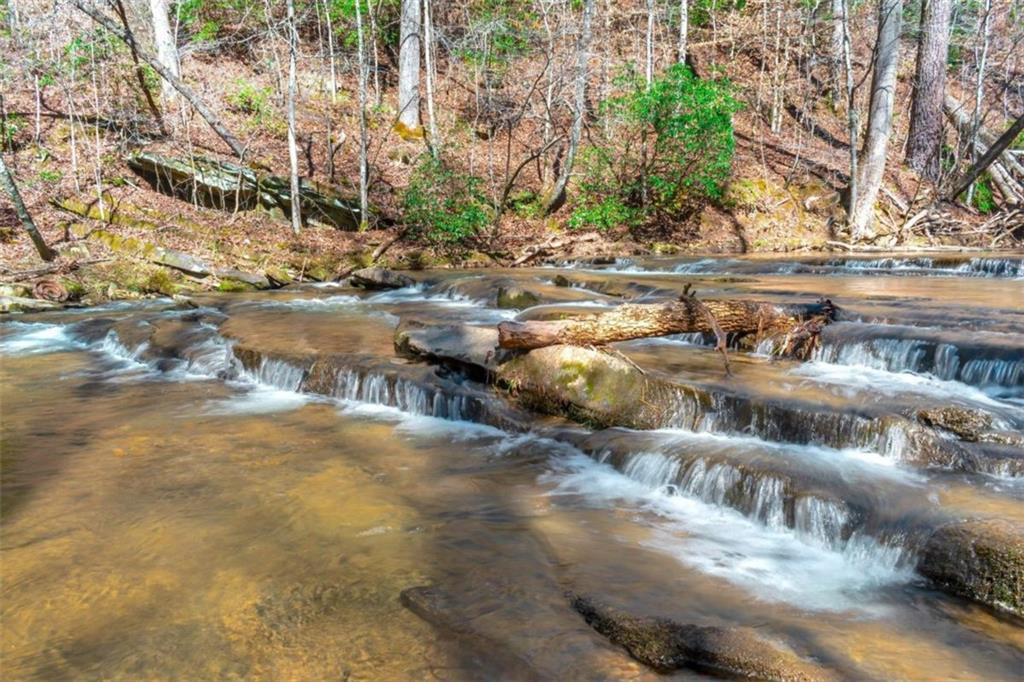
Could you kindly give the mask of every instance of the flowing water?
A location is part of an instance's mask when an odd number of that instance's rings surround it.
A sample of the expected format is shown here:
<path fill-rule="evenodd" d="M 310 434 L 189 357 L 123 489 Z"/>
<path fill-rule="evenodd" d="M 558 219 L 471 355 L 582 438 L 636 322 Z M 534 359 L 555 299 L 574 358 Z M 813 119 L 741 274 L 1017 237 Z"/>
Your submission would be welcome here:
<path fill-rule="evenodd" d="M 1024 632 L 1019 621 L 933 589 L 915 570 L 924 539 L 946 521 L 981 516 L 1024 524 L 1024 448 L 972 443 L 972 467 L 953 470 L 923 466 L 911 457 L 906 428 L 887 417 L 950 404 L 986 413 L 1002 434 L 1024 434 L 1024 258 L 994 255 L 972 258 L 660 259 L 558 264 L 521 271 L 416 272 L 417 286 L 378 294 L 330 285 L 207 297 L 197 309 L 167 300 L 13 318 L 0 322 L 0 382 L 2 386 L 2 531 L 0 624 L 3 679 L 647 679 L 655 676 L 589 628 L 565 600 L 567 591 L 594 595 L 633 613 L 670 617 L 682 623 L 752 626 L 848 679 L 1019 679 L 1024 669 Z M 686 282 L 705 297 L 747 297 L 779 302 L 835 301 L 843 310 L 809 363 L 774 361 L 757 353 L 732 353 L 733 376 L 726 378 L 711 339 L 692 334 L 618 344 L 637 365 L 701 389 L 706 401 L 683 401 L 664 429 L 590 431 L 559 419 L 525 413 L 476 377 L 395 356 L 391 338 L 399 319 L 483 324 L 569 312 L 596 312 L 625 300 L 656 301 L 676 296 Z M 444 623 L 429 623 L 403 607 L 398 594 L 415 585 L 442 585 L 449 599 Z M 544 305 L 519 313 L 495 308 L 494 287 L 511 280 L 540 293 Z M 328 356 L 336 370 L 328 384 L 311 386 L 311 366 Z M 570 276 L 572 287 L 553 286 L 557 274 Z"/>

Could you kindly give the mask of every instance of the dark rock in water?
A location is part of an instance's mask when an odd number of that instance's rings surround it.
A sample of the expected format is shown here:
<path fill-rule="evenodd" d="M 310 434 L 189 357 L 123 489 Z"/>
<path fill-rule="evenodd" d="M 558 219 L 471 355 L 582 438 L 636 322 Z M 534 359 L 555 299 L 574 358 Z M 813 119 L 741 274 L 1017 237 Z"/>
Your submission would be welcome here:
<path fill-rule="evenodd" d="M 554 285 L 560 287 L 571 287 L 572 283 L 565 275 L 559 274 L 554 277 L 553 282 Z"/>
<path fill-rule="evenodd" d="M 411 320 L 403 320 L 396 330 L 394 340 L 396 351 L 402 354 L 425 358 L 436 361 L 453 363 L 477 376 L 485 376 L 496 368 L 497 360 L 501 351 L 497 347 L 497 330 L 494 326 L 482 327 L 466 325 L 423 325 Z"/>
<path fill-rule="evenodd" d="M 995 519 L 981 519 L 948 524 L 936 530 L 928 540 L 917 570 L 945 590 L 997 609 L 1008 611 L 1019 616 L 1024 615 L 1024 528 L 1008 521 Z"/>
<path fill-rule="evenodd" d="M 464 613 L 453 597 L 443 589 L 432 586 L 418 586 L 404 589 L 400 594 L 400 603 L 425 621 L 438 628 L 460 637 L 487 659 L 492 669 L 496 671 L 495 679 L 533 680 L 542 678 L 532 667 L 529 662 L 516 655 L 500 642 L 489 636 L 474 626 L 472 617 Z"/>
<path fill-rule="evenodd" d="M 661 672 L 672 672 L 685 667 L 714 674 L 766 680 L 830 680 L 835 678 L 831 673 L 801 659 L 797 655 L 766 639 L 752 629 L 739 627 L 716 627 L 681 624 L 668 619 L 631 616 L 584 596 L 572 595 L 571 601 L 573 608 L 582 615 L 590 626 L 616 644 L 623 646 L 633 658 Z"/>
<path fill-rule="evenodd" d="M 248 210 L 263 208 L 286 216 L 290 215 L 292 202 L 289 179 L 259 173 L 255 169 L 201 157 L 179 159 L 142 152 L 127 159 L 128 166 L 142 177 L 157 191 L 208 207 L 227 211 Z M 336 189 L 302 180 L 300 186 L 300 206 L 304 220 L 309 220 L 345 230 L 357 230 L 363 221 L 359 213 L 358 200 L 343 196 Z"/>
<path fill-rule="evenodd" d="M 534 306 L 540 303 L 540 299 L 535 293 L 526 290 L 518 286 L 512 285 L 499 287 L 497 291 L 496 302 L 497 307 L 501 309 L 522 309 Z"/>
<path fill-rule="evenodd" d="M 416 284 L 413 279 L 405 275 L 381 267 L 371 267 L 355 271 L 350 275 L 352 286 L 375 290 L 404 288 Z"/>
<path fill-rule="evenodd" d="M 989 414 L 976 410 L 961 407 L 949 406 L 949 407 L 926 409 L 918 412 L 917 417 L 920 421 L 928 425 L 948 431 L 955 434 L 964 440 L 975 442 L 981 439 L 981 435 L 992 428 L 992 418 Z"/>

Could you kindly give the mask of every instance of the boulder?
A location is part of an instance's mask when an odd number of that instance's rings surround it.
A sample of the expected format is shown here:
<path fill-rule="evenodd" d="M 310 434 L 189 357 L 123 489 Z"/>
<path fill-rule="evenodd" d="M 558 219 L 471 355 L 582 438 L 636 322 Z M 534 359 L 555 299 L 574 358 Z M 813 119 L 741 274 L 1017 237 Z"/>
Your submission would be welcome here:
<path fill-rule="evenodd" d="M 62 304 L 39 299 L 16 296 L 0 296 L 0 313 L 25 312 L 35 312 L 59 309 L 64 307 Z"/>
<path fill-rule="evenodd" d="M 976 519 L 948 524 L 937 529 L 927 541 L 917 570 L 945 590 L 997 609 L 1011 612 L 1019 616 L 1024 615 L 1024 528 L 1011 522 L 997 519 Z"/>
<path fill-rule="evenodd" d="M 767 639 L 750 628 L 703 626 L 678 623 L 669 619 L 632 616 L 585 596 L 571 595 L 571 602 L 574 609 L 581 614 L 589 625 L 612 642 L 625 648 L 633 658 L 663 673 L 668 673 L 685 668 L 718 675 L 770 680 L 803 681 L 836 679 L 833 674 L 800 658 L 790 650 Z"/>
<path fill-rule="evenodd" d="M 217 268 L 213 272 L 217 277 L 223 280 L 230 280 L 235 282 L 239 282 L 257 289 L 265 289 L 271 286 L 270 280 L 265 276 L 261 274 L 249 273 L 233 268 Z"/>
<path fill-rule="evenodd" d="M 402 354 L 456 365 L 476 376 L 485 376 L 496 369 L 499 355 L 497 347 L 497 331 L 493 326 L 481 327 L 466 325 L 423 325 L 413 320 L 403 320 L 396 329 L 394 340 L 396 351 Z"/>
<path fill-rule="evenodd" d="M 525 407 L 550 414 L 561 415 L 593 428 L 620 427 L 643 429 L 661 428 L 670 422 L 681 400 L 703 400 L 707 397 L 690 387 L 675 384 L 650 376 L 625 359 L 609 353 L 575 346 L 555 345 L 534 350 L 505 362 L 497 368 L 497 378 Z"/>
<path fill-rule="evenodd" d="M 350 276 L 351 285 L 372 290 L 395 289 L 413 286 L 415 282 L 412 278 L 385 268 L 375 267 L 371 267 L 354 271 Z"/>
<path fill-rule="evenodd" d="M 950 432 L 967 441 L 976 442 L 981 439 L 982 434 L 992 428 L 992 415 L 977 410 L 952 406 L 947 407 L 926 409 L 917 412 L 918 420 L 930 426 Z"/>
<path fill-rule="evenodd" d="M 499 309 L 514 309 L 518 310 L 531 307 L 539 304 L 540 300 L 539 296 L 532 292 L 515 285 L 499 286 L 496 296 L 496 304 Z"/>

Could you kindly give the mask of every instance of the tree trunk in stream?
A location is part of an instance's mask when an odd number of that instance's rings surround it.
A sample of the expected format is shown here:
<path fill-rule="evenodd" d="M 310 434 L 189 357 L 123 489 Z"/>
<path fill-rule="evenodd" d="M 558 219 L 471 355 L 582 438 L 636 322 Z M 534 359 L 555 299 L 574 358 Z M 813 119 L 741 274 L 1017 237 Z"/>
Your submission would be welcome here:
<path fill-rule="evenodd" d="M 781 351 L 786 354 L 804 354 L 795 344 L 802 347 L 815 344 L 818 329 L 833 318 L 835 309 L 831 302 L 799 306 L 778 306 L 763 302 L 742 300 L 700 300 L 688 298 L 663 304 L 624 304 L 609 312 L 572 320 L 546 321 L 504 322 L 498 325 L 500 348 L 528 350 L 558 344 L 581 345 L 599 345 L 639 338 L 684 333 L 715 333 L 715 323 L 726 334 L 755 334 L 758 339 L 777 337 L 783 341 Z"/>

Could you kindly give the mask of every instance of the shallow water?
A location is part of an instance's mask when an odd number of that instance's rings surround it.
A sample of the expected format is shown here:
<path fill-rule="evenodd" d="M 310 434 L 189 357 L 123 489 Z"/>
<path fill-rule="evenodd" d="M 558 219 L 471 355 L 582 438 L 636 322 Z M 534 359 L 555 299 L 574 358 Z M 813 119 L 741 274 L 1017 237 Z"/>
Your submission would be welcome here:
<path fill-rule="evenodd" d="M 336 287 L 302 287 L 250 295 L 210 296 L 198 310 L 177 308 L 171 301 L 7 319 L 0 325 L 2 574 L 0 617 L 3 679 L 153 678 L 360 679 L 653 679 L 654 675 L 595 633 L 568 606 L 566 591 L 591 594 L 630 611 L 705 625 L 749 625 L 849 679 L 1015 679 L 1024 667 L 1024 631 L 1018 621 L 932 589 L 914 570 L 922 538 L 946 520 L 988 515 L 1024 524 L 1024 481 L 1003 464 L 975 473 L 925 469 L 903 460 L 898 438 L 869 429 L 880 415 L 951 403 L 987 412 L 1006 432 L 1024 432 L 1024 281 L 1019 259 L 984 256 L 973 260 L 673 259 L 502 272 L 417 273 L 418 287 L 377 294 Z M 395 356 L 391 334 L 399 319 L 493 324 L 517 313 L 494 308 L 494 286 L 507 278 L 534 288 L 546 304 L 520 314 L 527 317 L 615 305 L 623 293 L 651 302 L 674 295 L 689 281 L 702 296 L 745 296 L 789 303 L 830 296 L 844 311 L 812 363 L 800 364 L 735 352 L 733 377 L 725 377 L 707 339 L 693 336 L 619 344 L 638 365 L 711 392 L 715 408 L 657 432 L 588 431 L 559 420 L 524 414 L 486 385 Z M 401 605 L 400 591 L 418 585 L 440 585 L 450 597 L 448 622 L 429 624 Z M 329 392 L 304 393 L 304 358 L 329 356 L 346 368 Z M 258 368 L 245 370 L 232 349 L 259 349 Z M 1010 463 L 1024 454 L 1012 448 L 991 460 Z M 549 283 L 560 272 L 574 279 L 572 288 Z"/>

